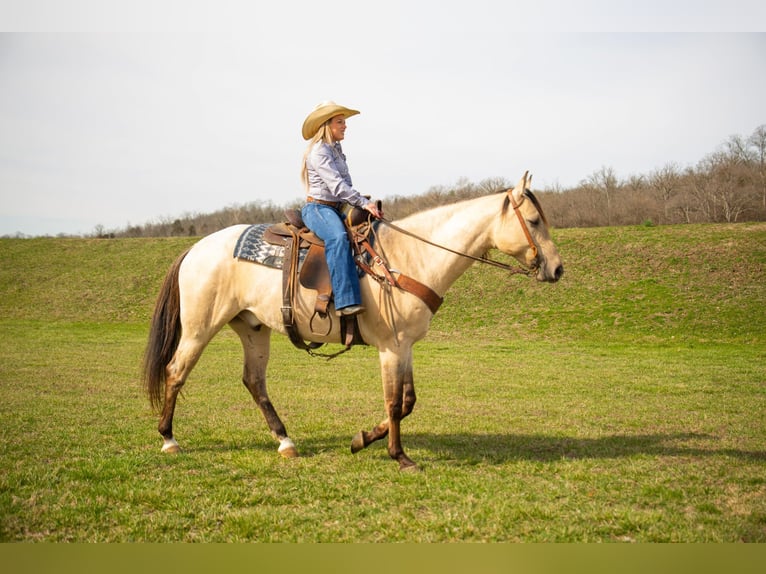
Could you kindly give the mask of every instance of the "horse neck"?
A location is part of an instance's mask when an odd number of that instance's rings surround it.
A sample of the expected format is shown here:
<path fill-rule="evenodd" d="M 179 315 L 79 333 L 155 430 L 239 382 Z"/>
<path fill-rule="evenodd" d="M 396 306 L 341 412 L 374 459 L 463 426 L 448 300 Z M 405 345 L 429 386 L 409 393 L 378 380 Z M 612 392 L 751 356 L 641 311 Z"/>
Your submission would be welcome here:
<path fill-rule="evenodd" d="M 500 216 L 503 196 L 496 194 L 432 209 L 412 215 L 394 224 L 413 234 L 454 251 L 476 257 L 484 255 L 491 247 L 492 225 L 495 218 Z M 442 295 L 472 264 L 473 260 L 433 246 L 389 228 L 385 228 L 385 236 L 381 237 L 381 245 L 385 247 L 385 254 L 392 267 L 424 283 Z"/>

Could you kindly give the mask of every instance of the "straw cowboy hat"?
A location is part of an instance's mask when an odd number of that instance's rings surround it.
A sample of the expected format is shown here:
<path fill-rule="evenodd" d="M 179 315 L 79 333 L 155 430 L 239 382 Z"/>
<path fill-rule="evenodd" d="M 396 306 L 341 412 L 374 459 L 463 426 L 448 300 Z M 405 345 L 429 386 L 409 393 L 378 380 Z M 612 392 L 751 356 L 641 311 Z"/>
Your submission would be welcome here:
<path fill-rule="evenodd" d="M 359 114 L 360 112 L 337 104 L 331 101 L 320 103 L 306 118 L 302 127 L 302 135 L 305 140 L 311 139 L 325 122 L 338 115 L 342 115 L 346 118 Z"/>

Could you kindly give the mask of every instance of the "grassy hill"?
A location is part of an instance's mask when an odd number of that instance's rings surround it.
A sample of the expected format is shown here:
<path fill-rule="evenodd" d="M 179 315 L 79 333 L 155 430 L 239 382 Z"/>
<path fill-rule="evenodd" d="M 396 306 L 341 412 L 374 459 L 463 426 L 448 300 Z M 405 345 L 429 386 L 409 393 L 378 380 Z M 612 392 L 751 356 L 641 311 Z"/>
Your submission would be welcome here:
<path fill-rule="evenodd" d="M 430 337 L 440 338 L 457 336 L 476 339 L 569 338 L 599 342 L 716 341 L 763 342 L 766 326 L 766 223 L 749 224 L 565 229 L 554 233 L 567 272 L 557 285 L 542 284 L 476 264 L 458 282 L 447 295 L 446 302 L 434 320 Z M 147 323 L 164 273 L 178 254 L 197 240 L 188 238 L 134 239 L 38 239 L 0 239 L 0 316 L 7 319 L 39 319 L 45 321 L 124 322 Z"/>

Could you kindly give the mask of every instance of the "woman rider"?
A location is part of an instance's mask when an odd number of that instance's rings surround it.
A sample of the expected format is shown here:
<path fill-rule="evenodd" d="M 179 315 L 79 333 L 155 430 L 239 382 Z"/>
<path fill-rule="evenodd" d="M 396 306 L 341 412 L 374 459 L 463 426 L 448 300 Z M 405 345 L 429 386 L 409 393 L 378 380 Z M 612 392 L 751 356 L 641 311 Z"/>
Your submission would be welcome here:
<path fill-rule="evenodd" d="M 361 302 L 359 279 L 344 224 L 341 217 L 341 210 L 345 204 L 365 209 L 378 219 L 384 216 L 375 203 L 361 195 L 353 186 L 345 156 L 340 143 L 344 138 L 347 118 L 361 113 L 332 102 L 324 102 L 316 107 L 306 118 L 302 127 L 303 138 L 310 141 L 304 154 L 301 177 L 307 192 L 307 200 L 301 211 L 304 224 L 324 241 L 326 258 L 330 273 L 337 314 L 349 316 L 364 312 Z"/>

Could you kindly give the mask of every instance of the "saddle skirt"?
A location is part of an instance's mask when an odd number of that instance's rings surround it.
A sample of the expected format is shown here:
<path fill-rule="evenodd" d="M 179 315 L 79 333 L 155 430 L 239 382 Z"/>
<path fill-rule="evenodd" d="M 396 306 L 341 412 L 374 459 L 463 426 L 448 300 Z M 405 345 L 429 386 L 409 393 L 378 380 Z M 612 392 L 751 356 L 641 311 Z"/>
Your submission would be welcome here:
<path fill-rule="evenodd" d="M 285 249 L 284 245 L 275 244 L 266 240 L 264 236 L 268 229 L 274 224 L 254 224 L 247 227 L 240 236 L 235 246 L 233 257 L 239 259 L 244 260 L 282 270 L 284 261 Z M 305 249 L 300 249 L 299 265 L 302 266 L 308 251 Z"/>

